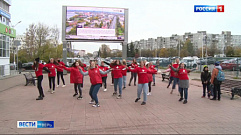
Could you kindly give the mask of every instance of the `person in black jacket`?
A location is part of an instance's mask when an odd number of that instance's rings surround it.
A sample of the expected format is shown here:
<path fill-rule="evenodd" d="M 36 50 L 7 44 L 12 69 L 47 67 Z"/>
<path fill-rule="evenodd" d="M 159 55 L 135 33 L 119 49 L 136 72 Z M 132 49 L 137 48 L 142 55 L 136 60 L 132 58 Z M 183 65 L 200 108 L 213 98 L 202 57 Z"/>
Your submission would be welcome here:
<path fill-rule="evenodd" d="M 208 67 L 206 64 L 203 69 L 203 72 L 201 74 L 201 79 L 203 87 L 203 94 L 202 98 L 205 98 L 206 94 L 206 90 L 207 88 L 208 98 L 210 98 L 210 94 L 211 94 L 210 90 L 210 86 L 211 82 L 210 84 L 211 74 L 209 70 L 208 71 Z"/>

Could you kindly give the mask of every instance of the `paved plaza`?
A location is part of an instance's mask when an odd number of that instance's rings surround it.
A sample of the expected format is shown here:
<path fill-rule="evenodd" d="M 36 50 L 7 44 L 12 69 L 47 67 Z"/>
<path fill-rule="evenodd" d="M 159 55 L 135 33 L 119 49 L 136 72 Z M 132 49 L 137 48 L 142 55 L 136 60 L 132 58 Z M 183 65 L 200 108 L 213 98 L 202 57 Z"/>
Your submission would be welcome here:
<path fill-rule="evenodd" d="M 46 134 L 103 134 L 241 134 L 241 101 L 239 97 L 234 100 L 230 100 L 230 95 L 223 93 L 220 101 L 213 101 L 201 98 L 202 94 L 202 89 L 200 81 L 191 80 L 190 84 L 188 103 L 184 105 L 182 102 L 178 102 L 178 95 L 177 90 L 170 94 L 170 88 L 166 89 L 167 81 L 162 82 L 160 78 L 156 78 L 156 86 L 152 86 L 152 95 L 148 97 L 146 105 L 142 106 L 141 104 L 143 97 L 139 102 L 135 103 L 134 101 L 137 95 L 137 86 L 127 86 L 127 89 L 123 90 L 123 95 L 122 99 L 117 99 L 112 95 L 114 87 L 110 85 L 111 80 L 110 73 L 108 76 L 107 92 L 103 92 L 103 89 L 101 88 L 98 95 L 100 103 L 100 108 L 94 108 L 89 104 L 90 98 L 88 94 L 90 86 L 89 77 L 84 77 L 83 99 L 79 100 L 72 96 L 74 93 L 73 84 L 69 84 L 69 75 L 64 76 L 67 85 L 65 88 L 59 87 L 53 95 L 48 92 L 48 82 L 47 75 L 44 74 L 43 86 L 45 94 L 44 100 L 40 101 L 36 101 L 38 94 L 37 86 L 24 86 L 25 79 L 23 75 L 15 77 L 10 80 L 16 82 L 17 86 L 0 92 L 0 134 Z M 54 128 L 48 129 L 17 129 L 17 121 L 54 121 Z M 1 87 L 4 87 L 6 80 L 0 80 Z M 130 76 L 128 72 L 127 81 L 128 83 Z M 160 77 L 162 75 L 156 75 Z"/>

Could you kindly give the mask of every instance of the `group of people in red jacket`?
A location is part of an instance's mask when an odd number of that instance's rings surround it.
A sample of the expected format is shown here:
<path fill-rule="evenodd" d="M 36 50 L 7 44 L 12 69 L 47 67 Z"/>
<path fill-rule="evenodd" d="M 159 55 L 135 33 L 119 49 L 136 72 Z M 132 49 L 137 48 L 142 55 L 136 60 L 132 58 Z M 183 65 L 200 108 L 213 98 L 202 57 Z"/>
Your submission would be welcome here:
<path fill-rule="evenodd" d="M 132 65 L 128 67 L 126 62 L 124 59 L 121 64 L 121 60 L 114 60 L 110 65 L 110 69 L 107 68 L 102 60 L 100 67 L 95 60 L 90 61 L 90 66 L 85 71 L 86 65 L 80 61 L 74 62 L 71 67 L 66 67 L 64 63 L 58 60 L 57 63 L 52 57 L 46 65 L 39 63 L 39 58 L 36 58 L 34 62 L 33 68 L 35 71 L 38 82 L 37 87 L 39 91 L 39 97 L 35 100 L 43 100 L 44 96 L 42 85 L 43 75 L 42 71 L 43 69 L 48 72 L 49 84 L 49 91 L 52 95 L 55 91 L 55 82 L 56 70 L 57 68 L 58 83 L 57 88 L 59 85 L 59 77 L 61 77 L 63 84 L 62 88 L 66 86 L 64 81 L 63 74 L 63 69 L 70 72 L 70 83 L 73 83 L 75 92 L 73 97 L 79 95 L 77 99 L 83 99 L 82 91 L 84 76 L 89 75 L 91 84 L 89 94 L 91 98 L 90 104 L 93 104 L 93 107 L 100 107 L 97 95 L 100 88 L 103 84 L 104 91 L 107 91 L 107 84 L 106 82 L 108 73 L 111 72 L 113 78 L 114 86 L 114 91 L 113 95 L 116 95 L 118 99 L 122 98 L 122 90 L 126 88 L 126 77 L 128 69 L 133 75 L 138 74 L 138 92 L 136 101 L 140 100 L 140 96 L 143 90 L 143 101 L 140 105 L 145 105 L 147 100 L 147 95 L 151 95 L 151 88 L 152 76 L 158 72 L 151 63 L 143 61 L 140 62 L 140 66 L 139 68 L 134 58 Z M 130 85 L 133 77 L 131 77 L 129 85 Z M 117 95 L 117 85 L 119 90 Z M 147 91 L 149 86 L 149 92 Z"/>

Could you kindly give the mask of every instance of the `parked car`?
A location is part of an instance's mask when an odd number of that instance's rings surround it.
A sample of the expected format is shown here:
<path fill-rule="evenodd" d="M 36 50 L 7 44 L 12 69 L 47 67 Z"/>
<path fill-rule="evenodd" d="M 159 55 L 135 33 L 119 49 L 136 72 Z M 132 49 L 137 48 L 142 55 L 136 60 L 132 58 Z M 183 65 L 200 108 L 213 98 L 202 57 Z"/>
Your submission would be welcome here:
<path fill-rule="evenodd" d="M 32 70 L 33 62 L 27 62 L 29 63 L 24 63 L 22 64 L 22 68 L 24 68 L 26 70 Z"/>
<path fill-rule="evenodd" d="M 241 72 L 241 65 L 240 67 L 241 63 L 241 58 L 238 59 L 238 66 L 237 63 L 237 58 L 233 59 L 232 59 L 222 62 L 221 65 L 222 69 L 225 70 L 234 70 L 232 71 L 236 70 L 240 70 Z"/>
<path fill-rule="evenodd" d="M 17 68 L 16 64 L 12 63 L 10 63 L 10 70 L 16 70 Z"/>
<path fill-rule="evenodd" d="M 182 57 L 184 58 L 180 61 L 183 62 L 186 67 L 189 68 L 196 68 L 197 66 L 197 64 L 196 59 L 195 59 L 191 57 Z"/>

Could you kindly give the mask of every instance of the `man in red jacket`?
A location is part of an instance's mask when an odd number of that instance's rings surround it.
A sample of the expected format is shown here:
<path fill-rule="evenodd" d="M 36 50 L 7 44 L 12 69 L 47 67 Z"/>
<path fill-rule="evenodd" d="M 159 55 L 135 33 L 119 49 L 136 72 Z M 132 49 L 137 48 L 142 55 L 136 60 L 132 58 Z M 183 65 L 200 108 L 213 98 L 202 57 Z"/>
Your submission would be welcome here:
<path fill-rule="evenodd" d="M 173 82 L 172 89 L 170 93 L 171 94 L 172 94 L 174 89 L 175 89 L 177 83 L 178 85 L 179 82 L 178 73 L 171 69 L 170 74 L 170 78 L 169 83 L 167 87 L 168 89 L 169 87 L 173 80 Z M 174 68 L 179 68 L 179 58 L 177 58 L 176 61 L 176 63 L 172 65 Z"/>
<path fill-rule="evenodd" d="M 60 61 L 60 59 L 58 59 L 58 64 L 60 65 L 56 65 L 60 68 L 57 68 L 57 87 L 59 87 L 60 77 L 61 77 L 63 84 L 62 88 L 63 87 L 67 86 L 65 84 L 65 83 L 63 75 L 63 66 L 65 66 L 64 62 Z M 62 66 L 61 67 L 61 65 L 62 65 Z"/>

